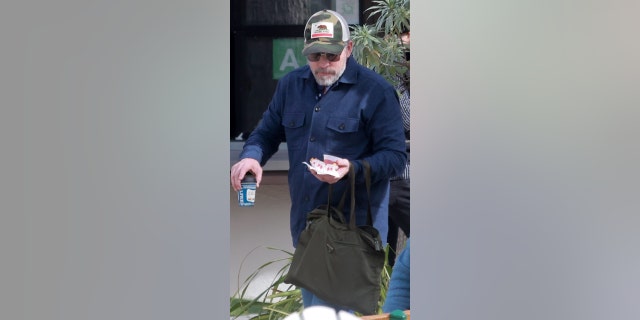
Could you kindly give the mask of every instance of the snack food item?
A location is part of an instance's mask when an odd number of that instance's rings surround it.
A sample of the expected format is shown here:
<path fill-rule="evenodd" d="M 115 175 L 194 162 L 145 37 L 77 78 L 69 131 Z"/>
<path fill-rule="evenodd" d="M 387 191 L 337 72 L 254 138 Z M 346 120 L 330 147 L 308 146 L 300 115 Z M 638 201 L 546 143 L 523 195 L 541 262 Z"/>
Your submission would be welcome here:
<path fill-rule="evenodd" d="M 315 169 L 329 171 L 337 171 L 338 167 L 337 163 L 323 161 L 316 158 L 310 158 L 310 163 Z"/>
<path fill-rule="evenodd" d="M 312 170 L 313 170 L 318 174 L 326 174 L 338 177 L 339 175 L 338 171 L 339 167 L 335 162 L 340 158 L 328 155 L 324 155 L 324 161 L 317 158 L 312 157 L 309 161 L 309 163 L 303 162 L 305 164 Z"/>

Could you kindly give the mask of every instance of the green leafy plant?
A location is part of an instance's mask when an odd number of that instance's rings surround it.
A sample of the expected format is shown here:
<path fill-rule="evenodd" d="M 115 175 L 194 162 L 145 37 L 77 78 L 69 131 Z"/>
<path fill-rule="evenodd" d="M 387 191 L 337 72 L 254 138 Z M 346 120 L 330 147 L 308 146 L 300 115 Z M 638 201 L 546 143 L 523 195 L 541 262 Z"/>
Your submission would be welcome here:
<path fill-rule="evenodd" d="M 407 74 L 409 67 L 409 62 L 404 54 L 409 51 L 409 47 L 402 42 L 401 38 L 402 32 L 410 29 L 410 0 L 376 0 L 373 6 L 364 11 L 369 12 L 368 18 L 375 23 L 352 26 L 351 31 L 351 38 L 354 44 L 353 57 L 361 64 L 377 72 L 393 85 L 397 85 L 403 81 L 408 81 Z"/>
<path fill-rule="evenodd" d="M 231 297 L 230 306 L 230 315 L 234 319 L 242 315 L 250 315 L 252 320 L 275 319 L 283 319 L 289 314 L 302 310 L 302 296 L 300 290 L 291 285 L 284 283 L 284 279 L 288 271 L 293 255 L 291 252 L 275 248 L 267 247 L 268 250 L 273 250 L 283 254 L 284 257 L 269 261 L 261 265 L 246 278 L 242 284 L 238 286 L 238 291 Z M 257 277 L 265 273 L 266 269 L 276 267 L 277 271 L 269 285 L 252 298 L 247 297 L 247 291 Z M 242 261 L 238 275 L 239 276 L 245 261 L 251 252 Z"/>
<path fill-rule="evenodd" d="M 273 250 L 283 255 L 283 257 L 276 258 L 261 265 L 246 278 L 235 293 L 230 299 L 230 315 L 233 320 L 241 316 L 249 316 L 251 320 L 276 320 L 283 319 L 291 313 L 302 311 L 303 306 L 301 290 L 292 285 L 285 284 L 284 281 L 293 257 L 293 253 L 285 250 L 268 247 L 265 248 L 268 250 Z M 255 284 L 256 278 L 265 273 L 268 269 L 273 267 L 277 267 L 277 272 L 269 284 L 264 288 L 254 297 L 248 297 L 247 292 L 250 286 Z M 381 276 L 381 296 L 378 302 L 378 313 L 380 313 L 385 300 L 391 275 L 392 269 L 387 260 L 389 258 L 385 258 L 385 264 Z M 245 261 L 254 249 L 243 260 L 238 273 L 238 277 Z M 385 249 L 385 256 L 388 257 L 388 253 L 390 249 L 388 244 Z"/>

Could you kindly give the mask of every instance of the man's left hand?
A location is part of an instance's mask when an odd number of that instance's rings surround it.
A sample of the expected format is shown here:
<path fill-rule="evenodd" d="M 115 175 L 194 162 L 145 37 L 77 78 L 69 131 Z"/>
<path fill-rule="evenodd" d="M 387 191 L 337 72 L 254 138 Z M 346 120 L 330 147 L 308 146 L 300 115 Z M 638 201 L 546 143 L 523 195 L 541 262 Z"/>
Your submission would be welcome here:
<path fill-rule="evenodd" d="M 338 165 L 337 173 L 338 171 L 339 175 L 337 176 L 326 174 L 318 174 L 313 170 L 309 169 L 310 172 L 319 180 L 326 183 L 333 184 L 337 182 L 347 175 L 349 171 L 350 163 L 348 159 L 339 159 L 334 163 Z"/>

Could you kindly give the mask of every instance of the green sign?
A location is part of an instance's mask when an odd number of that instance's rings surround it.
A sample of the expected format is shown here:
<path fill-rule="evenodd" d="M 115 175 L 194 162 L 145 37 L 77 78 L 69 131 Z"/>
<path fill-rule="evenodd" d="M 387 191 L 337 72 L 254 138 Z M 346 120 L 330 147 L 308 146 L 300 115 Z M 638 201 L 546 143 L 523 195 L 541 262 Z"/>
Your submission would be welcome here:
<path fill-rule="evenodd" d="M 279 38 L 277 39 L 273 39 L 272 48 L 273 46 L 273 56 L 272 61 L 273 69 L 273 79 L 279 79 L 289 72 L 307 63 L 306 58 L 301 54 L 304 42 L 304 38 Z"/>

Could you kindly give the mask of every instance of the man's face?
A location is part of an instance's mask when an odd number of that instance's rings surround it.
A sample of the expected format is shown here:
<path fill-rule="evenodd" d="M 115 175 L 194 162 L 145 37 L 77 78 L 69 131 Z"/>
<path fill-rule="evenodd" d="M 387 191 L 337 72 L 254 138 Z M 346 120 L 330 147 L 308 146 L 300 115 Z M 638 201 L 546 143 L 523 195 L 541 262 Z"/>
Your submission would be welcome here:
<path fill-rule="evenodd" d="M 318 84 L 324 86 L 330 86 L 338 80 L 346 68 L 347 59 L 351 54 L 353 45 L 350 40 L 347 45 L 340 54 L 338 60 L 334 61 L 329 60 L 326 54 L 320 54 L 319 59 L 316 61 L 307 56 L 308 63 L 315 78 Z M 312 54 L 313 56 L 318 54 Z"/>

